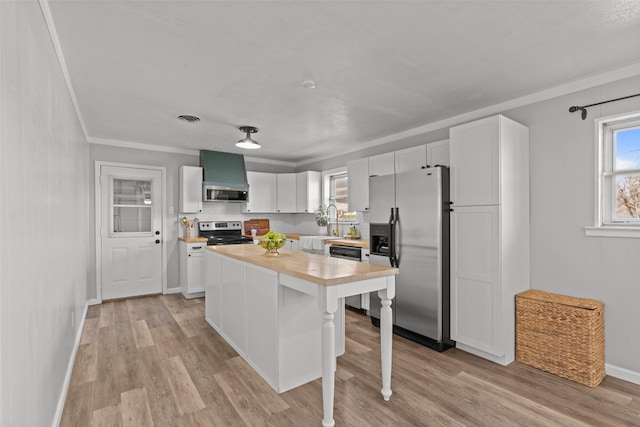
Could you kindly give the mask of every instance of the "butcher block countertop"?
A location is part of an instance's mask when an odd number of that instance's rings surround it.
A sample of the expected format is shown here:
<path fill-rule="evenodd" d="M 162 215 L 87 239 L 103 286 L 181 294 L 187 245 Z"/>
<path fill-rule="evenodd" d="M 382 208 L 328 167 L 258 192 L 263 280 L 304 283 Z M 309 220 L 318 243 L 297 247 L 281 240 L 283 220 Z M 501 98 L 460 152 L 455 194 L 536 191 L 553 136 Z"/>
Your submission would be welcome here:
<path fill-rule="evenodd" d="M 369 248 L 369 241 L 365 239 L 348 239 L 337 239 L 325 240 L 325 244 L 355 247 L 362 248 Z"/>
<path fill-rule="evenodd" d="M 296 240 L 300 240 L 300 237 L 305 236 L 317 236 L 314 234 L 294 233 L 283 233 L 281 234 L 285 234 L 285 235 L 287 239 Z M 255 237 L 259 238 L 262 237 L 265 233 L 261 234 L 259 234 Z M 243 235 L 251 237 L 251 233 L 246 233 Z"/>
<path fill-rule="evenodd" d="M 245 262 L 314 283 L 325 286 L 336 285 L 363 280 L 390 276 L 398 274 L 397 268 L 383 266 L 364 263 L 295 251 L 280 249 L 280 255 L 276 257 L 266 256 L 264 249 L 257 245 L 248 245 L 230 245 L 208 246 L 207 250 Z"/>
<path fill-rule="evenodd" d="M 205 243 L 209 240 L 205 237 L 197 237 L 191 238 L 179 237 L 179 240 L 183 241 L 187 243 Z"/>

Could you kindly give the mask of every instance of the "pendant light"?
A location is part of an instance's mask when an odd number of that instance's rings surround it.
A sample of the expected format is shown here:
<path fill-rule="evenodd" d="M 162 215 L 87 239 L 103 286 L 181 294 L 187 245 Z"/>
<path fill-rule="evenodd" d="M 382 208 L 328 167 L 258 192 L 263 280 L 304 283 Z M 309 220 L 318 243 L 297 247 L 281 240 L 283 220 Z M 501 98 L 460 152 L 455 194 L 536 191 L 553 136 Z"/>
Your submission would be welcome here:
<path fill-rule="evenodd" d="M 240 148 L 247 149 L 257 149 L 261 148 L 260 144 L 256 141 L 251 138 L 250 134 L 258 132 L 258 128 L 251 126 L 240 126 L 239 130 L 246 133 L 246 137 L 238 141 L 235 145 Z"/>

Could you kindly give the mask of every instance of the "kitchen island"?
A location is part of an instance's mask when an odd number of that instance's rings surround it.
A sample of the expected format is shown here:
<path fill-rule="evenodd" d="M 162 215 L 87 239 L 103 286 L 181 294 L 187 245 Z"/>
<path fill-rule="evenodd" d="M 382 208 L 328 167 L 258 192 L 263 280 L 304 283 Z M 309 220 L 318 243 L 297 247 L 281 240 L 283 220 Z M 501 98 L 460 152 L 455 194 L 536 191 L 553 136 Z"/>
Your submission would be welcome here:
<path fill-rule="evenodd" d="M 293 251 L 280 250 L 280 256 L 274 257 L 266 256 L 263 249 L 255 245 L 207 246 L 206 261 L 205 313 L 207 321 L 263 378 L 278 394 L 322 377 L 324 426 L 333 426 L 334 381 L 337 356 L 344 352 L 344 297 L 377 290 L 382 301 L 381 316 L 381 336 L 382 394 L 385 401 L 390 398 L 392 326 L 391 300 L 395 292 L 395 279 L 398 269 Z"/>

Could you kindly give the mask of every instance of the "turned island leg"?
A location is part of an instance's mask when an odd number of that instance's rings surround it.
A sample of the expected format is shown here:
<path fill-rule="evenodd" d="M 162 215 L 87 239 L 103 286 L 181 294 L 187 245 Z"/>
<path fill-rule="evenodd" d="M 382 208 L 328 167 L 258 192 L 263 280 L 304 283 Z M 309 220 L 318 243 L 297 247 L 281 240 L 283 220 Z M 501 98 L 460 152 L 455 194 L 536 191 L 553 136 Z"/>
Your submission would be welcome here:
<path fill-rule="evenodd" d="M 381 354 L 382 387 L 381 392 L 385 401 L 389 400 L 392 393 L 391 386 L 392 352 L 392 335 L 393 331 L 391 301 L 392 296 L 388 296 L 389 292 L 385 289 L 378 292 L 378 294 L 381 299 L 380 326 Z"/>
<path fill-rule="evenodd" d="M 336 424 L 333 418 L 334 408 L 334 398 L 335 376 L 336 365 L 335 332 L 334 315 L 338 308 L 338 300 L 335 288 L 329 287 L 324 287 L 320 293 L 320 307 L 323 314 L 322 331 L 322 382 L 323 404 L 323 416 L 322 425 L 325 427 L 331 427 Z"/>

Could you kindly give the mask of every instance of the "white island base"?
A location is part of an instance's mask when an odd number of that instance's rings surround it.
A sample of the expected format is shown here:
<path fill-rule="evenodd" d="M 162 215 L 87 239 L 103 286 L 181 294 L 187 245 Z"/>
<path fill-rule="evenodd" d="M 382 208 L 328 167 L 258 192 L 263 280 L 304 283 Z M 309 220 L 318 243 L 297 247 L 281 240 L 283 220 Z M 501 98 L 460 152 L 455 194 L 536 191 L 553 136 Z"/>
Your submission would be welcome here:
<path fill-rule="evenodd" d="M 380 329 L 381 335 L 382 391 L 384 401 L 390 398 L 392 326 L 390 304 L 394 294 L 396 269 L 375 267 L 363 273 L 361 266 L 367 264 L 283 250 L 279 258 L 267 259 L 259 248 L 252 245 L 229 245 L 207 248 L 206 261 L 205 315 L 207 322 L 248 362 L 276 392 L 281 393 L 316 379 L 322 376 L 324 426 L 333 426 L 334 385 L 336 364 L 336 357 L 344 353 L 344 297 L 377 290 L 382 300 Z M 340 278 L 327 279 L 329 273 Z M 343 274 L 345 267 L 350 274 Z"/>

